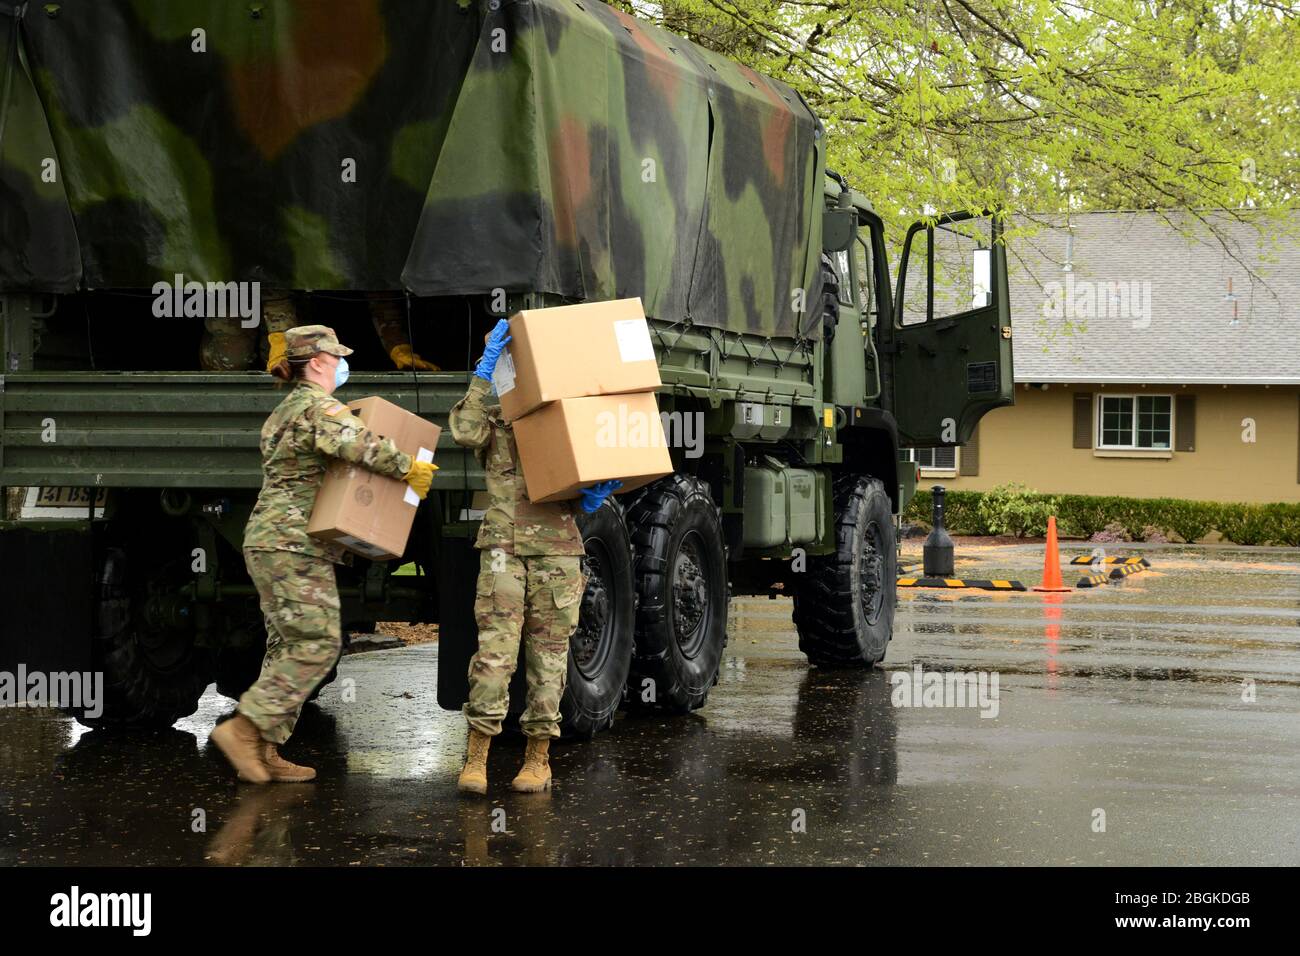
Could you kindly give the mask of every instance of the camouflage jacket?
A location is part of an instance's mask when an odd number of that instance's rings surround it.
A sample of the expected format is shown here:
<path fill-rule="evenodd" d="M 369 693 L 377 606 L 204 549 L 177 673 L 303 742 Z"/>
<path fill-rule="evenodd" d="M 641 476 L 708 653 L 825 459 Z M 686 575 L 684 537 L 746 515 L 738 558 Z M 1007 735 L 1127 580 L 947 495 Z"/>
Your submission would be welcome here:
<path fill-rule="evenodd" d="M 343 459 L 390 477 L 401 478 L 411 468 L 412 458 L 398 449 L 393 443 L 374 434 L 340 402 L 313 383 L 299 382 L 268 418 L 262 429 L 260 444 L 263 461 L 263 487 L 244 531 L 244 549 L 291 551 L 339 562 L 346 556 L 343 548 L 309 537 L 305 531 L 330 458 Z"/>
<path fill-rule="evenodd" d="M 450 427 L 454 440 L 462 446 L 473 449 L 484 470 L 488 496 L 488 505 L 476 542 L 479 549 L 500 548 L 506 552 L 522 556 L 553 555 L 581 555 L 585 549 L 575 521 L 575 501 L 532 504 L 527 497 L 525 481 L 511 427 L 501 418 L 499 405 L 489 403 L 489 382 L 473 375 L 467 395 L 451 409 Z"/>

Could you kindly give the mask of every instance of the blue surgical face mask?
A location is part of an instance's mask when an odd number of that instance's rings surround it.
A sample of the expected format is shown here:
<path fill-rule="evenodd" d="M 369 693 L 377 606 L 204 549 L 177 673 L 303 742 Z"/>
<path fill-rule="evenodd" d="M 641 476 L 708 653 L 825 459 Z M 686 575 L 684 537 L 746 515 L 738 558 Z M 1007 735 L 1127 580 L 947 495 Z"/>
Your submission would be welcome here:
<path fill-rule="evenodd" d="M 346 358 L 340 356 L 338 362 L 335 372 L 334 388 L 336 389 L 342 386 L 347 382 L 349 375 L 349 366 Z"/>

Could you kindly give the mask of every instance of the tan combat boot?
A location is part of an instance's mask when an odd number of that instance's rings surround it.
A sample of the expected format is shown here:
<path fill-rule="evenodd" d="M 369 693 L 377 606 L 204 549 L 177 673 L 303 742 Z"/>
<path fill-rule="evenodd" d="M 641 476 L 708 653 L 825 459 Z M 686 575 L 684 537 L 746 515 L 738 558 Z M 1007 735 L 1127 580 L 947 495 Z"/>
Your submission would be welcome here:
<path fill-rule="evenodd" d="M 216 726 L 210 737 L 234 767 L 241 779 L 257 783 L 265 783 L 271 781 L 271 774 L 264 761 L 264 742 L 257 727 L 244 714 L 237 714 L 230 719 Z"/>
<path fill-rule="evenodd" d="M 529 737 L 523 767 L 511 784 L 511 789 L 517 792 L 530 793 L 542 792 L 550 789 L 552 779 L 548 758 L 550 738 Z"/>
<path fill-rule="evenodd" d="M 264 752 L 264 762 L 270 774 L 271 779 L 276 782 L 299 783 L 314 780 L 317 775 L 316 771 L 312 768 L 296 765 L 283 758 L 278 752 L 277 746 L 267 741 Z"/>
<path fill-rule="evenodd" d="M 466 761 L 458 780 L 458 789 L 464 793 L 487 794 L 487 770 L 486 765 L 491 736 L 482 733 L 471 727 L 469 731 Z"/>

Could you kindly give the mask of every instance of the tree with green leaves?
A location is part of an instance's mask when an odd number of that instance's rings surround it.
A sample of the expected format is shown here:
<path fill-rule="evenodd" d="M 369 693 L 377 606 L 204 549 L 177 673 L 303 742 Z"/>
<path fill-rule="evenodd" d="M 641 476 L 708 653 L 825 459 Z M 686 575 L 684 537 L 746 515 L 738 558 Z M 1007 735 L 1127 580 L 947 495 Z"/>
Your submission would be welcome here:
<path fill-rule="evenodd" d="M 617 5 L 788 83 L 800 92 L 829 127 L 829 164 L 848 176 L 893 227 L 935 210 L 1004 208 L 1025 228 L 1035 216 L 1108 209 L 1164 210 L 1175 229 L 1202 225 L 1213 235 L 1218 222 L 1239 218 L 1273 230 L 1289 227 L 1282 215 L 1294 201 L 1300 170 L 1296 116 L 1300 90 L 1300 19 L 1291 0 L 785 0 L 617 0 Z"/>

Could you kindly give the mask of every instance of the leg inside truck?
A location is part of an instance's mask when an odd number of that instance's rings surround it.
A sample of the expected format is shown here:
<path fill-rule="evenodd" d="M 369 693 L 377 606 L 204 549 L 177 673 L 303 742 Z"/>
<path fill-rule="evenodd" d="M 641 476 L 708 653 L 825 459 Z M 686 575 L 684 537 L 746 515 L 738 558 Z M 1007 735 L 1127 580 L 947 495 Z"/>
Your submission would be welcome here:
<path fill-rule="evenodd" d="M 482 352 L 482 336 L 497 318 L 486 310 L 482 297 L 447 297 L 419 299 L 399 291 L 298 293 L 276 299 L 277 293 L 261 292 L 256 326 L 239 316 L 208 320 L 191 316 L 172 317 L 155 315 L 159 297 L 148 289 L 131 292 L 85 292 L 57 297 L 53 314 L 38 321 L 33 366 L 37 371 L 141 371 L 174 372 L 264 370 L 268 349 L 266 337 L 271 324 L 322 324 L 334 328 L 341 340 L 356 351 L 350 362 L 354 372 L 396 372 L 390 352 L 393 341 L 405 341 L 420 356 L 447 372 L 469 370 Z"/>

